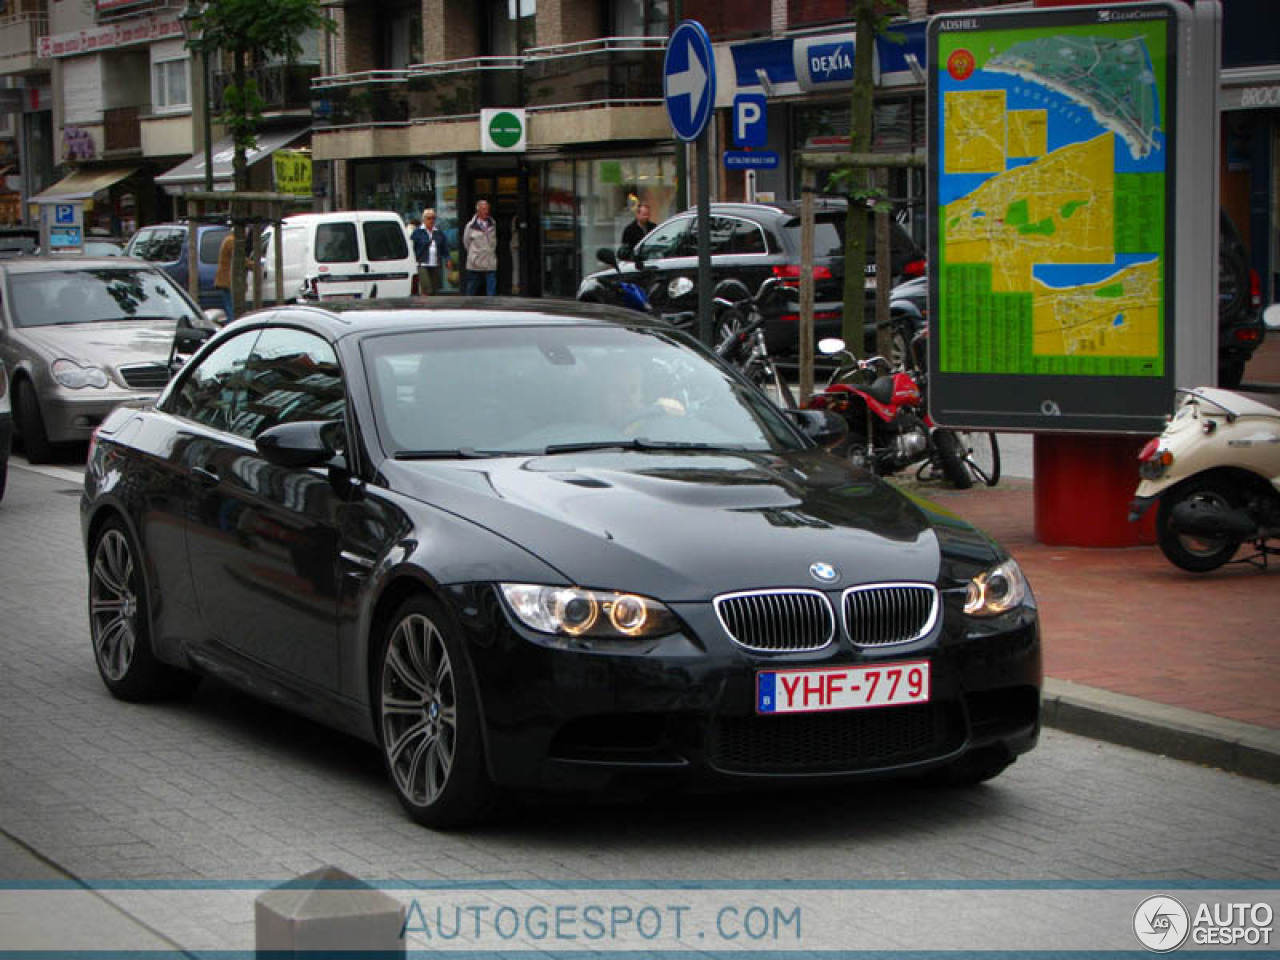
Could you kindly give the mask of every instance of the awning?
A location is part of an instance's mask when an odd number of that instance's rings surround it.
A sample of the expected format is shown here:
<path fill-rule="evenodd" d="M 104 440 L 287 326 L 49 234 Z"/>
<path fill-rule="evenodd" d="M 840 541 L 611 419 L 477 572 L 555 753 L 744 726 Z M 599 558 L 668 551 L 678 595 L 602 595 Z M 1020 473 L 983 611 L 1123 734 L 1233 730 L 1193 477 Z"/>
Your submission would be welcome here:
<path fill-rule="evenodd" d="M 90 198 L 95 194 L 106 189 L 136 172 L 137 166 L 111 167 L 87 168 L 78 170 L 30 198 L 29 203 L 48 203 Z"/>
<path fill-rule="evenodd" d="M 156 177 L 154 182 L 171 193 L 180 193 L 187 190 L 199 190 L 205 187 L 205 153 L 201 151 L 175 167 Z M 256 147 L 245 154 L 249 166 L 265 158 L 307 133 L 311 127 L 301 126 L 258 131 Z M 233 184 L 234 140 L 227 136 L 212 146 L 213 185 L 215 190 L 232 190 Z"/>

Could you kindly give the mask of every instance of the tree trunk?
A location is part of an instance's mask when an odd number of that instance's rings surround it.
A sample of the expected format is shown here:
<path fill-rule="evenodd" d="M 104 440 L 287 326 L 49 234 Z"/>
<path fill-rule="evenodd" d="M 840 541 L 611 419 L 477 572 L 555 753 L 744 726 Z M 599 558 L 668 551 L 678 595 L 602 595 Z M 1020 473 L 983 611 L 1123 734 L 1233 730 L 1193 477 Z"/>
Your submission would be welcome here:
<path fill-rule="evenodd" d="M 850 198 L 846 218 L 842 335 L 848 349 L 856 356 L 863 356 L 863 332 L 867 311 L 865 280 L 867 259 L 866 238 L 869 212 L 863 195 L 868 181 L 868 170 L 857 168 L 849 171 Z M 874 40 L 874 0 L 850 0 L 850 13 L 856 24 L 854 74 L 850 97 L 851 153 L 864 154 L 870 151 L 873 91 L 872 56 Z"/>

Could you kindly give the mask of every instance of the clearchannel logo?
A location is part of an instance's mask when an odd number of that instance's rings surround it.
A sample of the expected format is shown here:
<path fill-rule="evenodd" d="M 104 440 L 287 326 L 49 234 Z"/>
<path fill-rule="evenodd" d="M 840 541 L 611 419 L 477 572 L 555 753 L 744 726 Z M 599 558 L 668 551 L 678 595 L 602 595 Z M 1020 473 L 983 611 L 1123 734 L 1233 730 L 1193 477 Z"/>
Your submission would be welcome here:
<path fill-rule="evenodd" d="M 1147 897 L 1138 907 L 1133 917 L 1133 930 L 1140 943 L 1151 952 L 1168 953 L 1183 945 L 1189 939 L 1198 946 L 1223 945 L 1236 947 L 1270 945 L 1274 912 L 1269 903 L 1200 903 L 1193 917 L 1178 899 L 1165 895 Z"/>

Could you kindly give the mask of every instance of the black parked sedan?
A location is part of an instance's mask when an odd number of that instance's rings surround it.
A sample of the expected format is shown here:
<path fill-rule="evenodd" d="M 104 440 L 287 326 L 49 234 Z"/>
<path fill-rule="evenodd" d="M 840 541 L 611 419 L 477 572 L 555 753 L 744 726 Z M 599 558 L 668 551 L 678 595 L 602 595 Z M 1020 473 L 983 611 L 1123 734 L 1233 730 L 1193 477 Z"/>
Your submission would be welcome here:
<path fill-rule="evenodd" d="M 755 293 L 766 279 L 777 278 L 792 295 L 771 297 L 765 305 L 767 347 L 772 354 L 784 356 L 798 353 L 799 289 L 801 252 L 800 203 L 770 204 L 722 203 L 711 204 L 709 257 L 715 296 L 723 295 L 736 303 L 744 294 Z M 576 297 L 581 301 L 627 306 L 618 286 L 620 279 L 638 283 L 646 292 L 654 310 L 661 315 L 686 314 L 697 309 L 698 232 L 696 211 L 688 210 L 672 217 L 653 229 L 632 251 L 622 250 L 624 261 L 618 269 L 601 270 L 584 278 Z M 817 338 L 841 336 L 842 331 L 846 203 L 841 199 L 827 198 L 819 202 L 815 216 L 814 259 L 815 334 Z M 890 223 L 892 284 L 924 272 L 924 254 L 899 224 Z M 865 333 L 868 349 L 875 346 L 873 303 L 876 264 L 867 264 L 868 313 Z M 874 219 L 868 223 L 866 242 L 868 251 L 875 251 Z M 723 331 L 716 329 L 717 343 Z"/>
<path fill-rule="evenodd" d="M 414 818 L 433 827 L 480 818 L 497 792 L 511 787 L 592 791 L 835 780 L 918 773 L 969 783 L 995 776 L 1038 739 L 1041 653 L 1034 599 L 1015 561 L 975 528 L 826 454 L 832 420 L 820 411 L 784 411 L 682 334 L 640 315 L 598 306 L 445 299 L 410 305 L 371 302 L 282 308 L 249 316 L 215 334 L 152 405 L 120 408 L 101 426 L 90 453 L 82 508 L 93 653 L 108 690 L 128 700 L 182 693 L 205 673 L 377 743 L 400 800 Z"/>

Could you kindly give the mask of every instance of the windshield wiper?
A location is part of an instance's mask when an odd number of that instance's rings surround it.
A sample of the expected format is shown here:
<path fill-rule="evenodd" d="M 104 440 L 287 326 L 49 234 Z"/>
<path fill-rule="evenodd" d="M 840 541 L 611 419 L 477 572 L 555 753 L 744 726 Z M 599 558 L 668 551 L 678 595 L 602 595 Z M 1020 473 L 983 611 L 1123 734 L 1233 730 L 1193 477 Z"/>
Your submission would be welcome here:
<path fill-rule="evenodd" d="M 717 444 L 691 441 L 664 441 L 636 438 L 625 440 L 607 440 L 547 445 L 543 451 L 544 455 L 611 449 L 649 451 L 680 450 L 694 450 L 744 452 L 750 448 L 742 445 Z"/>
<path fill-rule="evenodd" d="M 514 455 L 507 451 L 485 451 L 467 447 L 451 449 L 415 450 L 397 451 L 392 458 L 397 460 L 467 459 L 484 459 L 493 457 L 508 456 Z"/>

